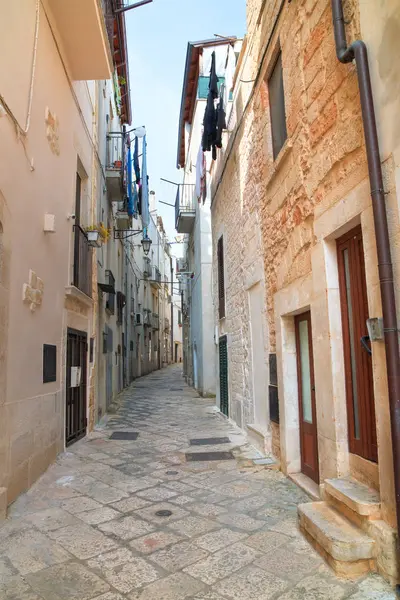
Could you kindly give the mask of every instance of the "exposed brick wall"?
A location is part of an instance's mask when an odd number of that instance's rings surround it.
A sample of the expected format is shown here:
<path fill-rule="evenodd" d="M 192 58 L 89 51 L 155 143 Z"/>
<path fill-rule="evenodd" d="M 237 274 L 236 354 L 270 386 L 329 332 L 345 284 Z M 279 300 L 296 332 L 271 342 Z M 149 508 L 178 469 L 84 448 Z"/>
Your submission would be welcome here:
<path fill-rule="evenodd" d="M 367 177 L 367 172 L 357 79 L 354 65 L 341 65 L 336 58 L 330 0 L 297 0 L 284 6 L 267 52 L 265 47 L 272 31 L 281 2 L 277 0 L 264 3 L 260 0 L 247 0 L 247 46 L 243 79 L 254 80 L 260 67 L 262 71 L 253 96 L 245 109 L 252 85 L 244 82 L 236 97 L 236 138 L 231 134 L 228 146 L 216 165 L 213 182 L 214 203 L 212 216 L 213 220 L 214 258 L 218 235 L 224 230 L 227 308 L 227 316 L 223 328 L 230 333 L 229 355 L 232 416 L 239 425 L 247 422 L 253 408 L 249 363 L 249 346 L 248 301 L 244 285 L 248 249 L 258 226 L 262 233 L 262 240 L 252 246 L 253 262 L 262 256 L 264 261 L 267 328 L 269 335 L 266 346 L 275 351 L 274 294 L 289 283 L 311 272 L 311 250 L 315 244 L 314 215 L 319 215 Z M 282 55 L 288 140 L 276 161 L 273 160 L 267 77 L 280 45 Z M 348 40 L 359 37 L 360 26 L 357 0 L 346 0 L 345 7 Z M 277 453 L 277 432 L 274 428 L 274 445 Z M 214 281 L 217 276 L 214 260 Z"/>

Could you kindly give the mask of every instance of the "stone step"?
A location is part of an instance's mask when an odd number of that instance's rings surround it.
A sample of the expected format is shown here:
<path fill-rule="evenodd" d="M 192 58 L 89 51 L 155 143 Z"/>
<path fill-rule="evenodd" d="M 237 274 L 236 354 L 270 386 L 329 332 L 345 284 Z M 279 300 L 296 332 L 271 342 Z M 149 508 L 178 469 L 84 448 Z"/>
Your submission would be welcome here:
<path fill-rule="evenodd" d="M 351 478 L 338 478 L 336 479 L 329 479 L 325 480 L 325 499 L 337 510 L 342 513 L 356 525 L 363 527 L 363 520 L 380 519 L 381 515 L 380 504 L 380 497 L 377 491 Z"/>
<path fill-rule="evenodd" d="M 375 570 L 375 541 L 361 531 L 325 502 L 314 502 L 298 505 L 299 522 L 300 528 L 305 534 L 307 538 L 326 560 L 339 576 L 352 578 L 360 576 L 367 572 Z"/>

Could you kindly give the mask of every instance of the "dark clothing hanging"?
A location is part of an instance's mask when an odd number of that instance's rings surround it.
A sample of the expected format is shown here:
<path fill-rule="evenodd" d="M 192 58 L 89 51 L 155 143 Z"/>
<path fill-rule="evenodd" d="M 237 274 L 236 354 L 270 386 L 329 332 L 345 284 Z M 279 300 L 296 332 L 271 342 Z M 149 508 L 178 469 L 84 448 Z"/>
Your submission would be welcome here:
<path fill-rule="evenodd" d="M 213 52 L 212 57 L 210 73 L 209 89 L 206 108 L 203 123 L 203 130 L 202 145 L 203 151 L 208 151 L 212 150 L 212 155 L 214 161 L 216 158 L 217 122 L 218 122 L 218 117 L 214 101 L 218 96 L 218 84 L 219 80 L 216 73 L 215 56 L 215 52 Z"/>
<path fill-rule="evenodd" d="M 219 101 L 216 112 L 217 114 L 217 124 L 216 139 L 215 144 L 218 148 L 222 148 L 222 134 L 224 129 L 226 129 L 226 114 L 224 108 L 224 101 L 223 97 L 224 91 L 224 86 L 221 86 L 221 92 Z"/>
<path fill-rule="evenodd" d="M 138 139 L 139 138 L 135 137 L 134 158 L 133 157 L 135 175 L 136 179 L 136 183 L 139 184 L 140 180 L 140 175 L 139 156 Z"/>

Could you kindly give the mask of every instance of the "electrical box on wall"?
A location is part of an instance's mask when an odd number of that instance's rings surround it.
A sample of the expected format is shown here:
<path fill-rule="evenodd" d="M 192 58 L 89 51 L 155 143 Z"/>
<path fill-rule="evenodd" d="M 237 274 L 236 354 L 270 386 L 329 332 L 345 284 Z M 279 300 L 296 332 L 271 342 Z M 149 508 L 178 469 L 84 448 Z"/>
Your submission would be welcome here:
<path fill-rule="evenodd" d="M 383 318 L 370 318 L 366 321 L 369 337 L 371 342 L 376 341 L 384 341 L 384 335 Z"/>
<path fill-rule="evenodd" d="M 55 225 L 55 215 L 46 213 L 44 216 L 44 232 L 49 233 L 55 233 L 56 230 Z"/>

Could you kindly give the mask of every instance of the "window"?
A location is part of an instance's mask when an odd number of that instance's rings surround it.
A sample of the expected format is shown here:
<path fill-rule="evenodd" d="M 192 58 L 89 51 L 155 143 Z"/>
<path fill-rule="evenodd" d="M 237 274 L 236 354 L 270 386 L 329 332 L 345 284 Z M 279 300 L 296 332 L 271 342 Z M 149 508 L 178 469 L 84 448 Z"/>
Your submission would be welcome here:
<path fill-rule="evenodd" d="M 268 83 L 270 109 L 273 151 L 273 156 L 275 160 L 287 139 L 285 105 L 283 80 L 282 55 L 280 51 L 277 60 L 269 78 Z"/>
<path fill-rule="evenodd" d="M 178 310 L 178 325 L 181 326 L 182 324 L 182 317 L 181 310 Z"/>
<path fill-rule="evenodd" d="M 56 356 L 57 358 L 56 346 L 52 345 L 44 344 L 43 347 L 43 383 L 55 382 L 57 378 L 57 363 Z"/>
<path fill-rule="evenodd" d="M 117 325 L 122 325 L 123 321 L 123 310 L 126 304 L 126 299 L 125 295 L 121 292 L 117 292 Z"/>
<path fill-rule="evenodd" d="M 223 240 L 223 236 L 221 236 L 218 241 L 217 253 L 218 269 L 218 287 L 219 309 L 219 318 L 221 319 L 225 317 L 225 295 L 224 272 L 224 257 Z"/>

